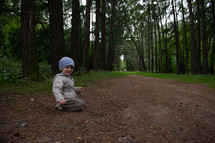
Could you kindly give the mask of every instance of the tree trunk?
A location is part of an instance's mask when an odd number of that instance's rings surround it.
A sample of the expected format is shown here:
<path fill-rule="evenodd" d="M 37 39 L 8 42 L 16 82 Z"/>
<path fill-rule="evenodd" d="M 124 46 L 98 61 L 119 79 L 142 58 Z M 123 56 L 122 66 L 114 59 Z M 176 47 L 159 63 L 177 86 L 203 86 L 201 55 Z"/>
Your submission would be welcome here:
<path fill-rule="evenodd" d="M 99 25 L 100 21 L 99 23 L 100 19 L 100 0 L 96 0 L 96 21 L 95 36 L 95 42 L 94 57 L 94 71 L 98 72 L 99 55 Z"/>
<path fill-rule="evenodd" d="M 51 55 L 51 66 L 54 73 L 59 73 L 59 65 L 58 63 L 60 59 L 64 56 L 65 56 L 65 48 L 64 37 L 63 20 L 63 19 L 62 0 L 49 0 L 48 3 L 49 7 L 50 19 L 50 34 L 51 40 L 50 38 L 51 44 L 51 49 L 50 47 Z"/>
<path fill-rule="evenodd" d="M 187 36 L 186 31 L 187 33 L 186 28 L 185 20 L 184 13 L 183 0 L 181 0 L 182 8 L 182 12 L 183 20 L 182 18 L 183 23 L 184 35 L 184 47 L 186 54 L 186 58 L 185 69 L 185 73 L 189 74 L 187 73 L 189 73 L 188 68 L 188 57 L 189 53 L 188 55 L 189 50 L 188 52 L 188 48 L 187 44 L 188 46 L 187 41 Z"/>
<path fill-rule="evenodd" d="M 103 70 L 107 69 L 106 68 L 106 33 L 105 35 L 106 31 L 105 24 L 106 18 L 105 13 L 106 15 L 105 9 L 106 11 L 106 0 L 102 0 L 102 6 L 101 21 L 101 41 L 100 56 L 100 68 Z"/>
<path fill-rule="evenodd" d="M 23 76 L 29 78 L 27 79 L 35 80 L 39 80 L 42 78 L 40 72 L 37 57 L 37 52 L 35 44 L 35 0 L 22 0 L 21 3 L 21 35 L 22 41 L 21 39 L 22 47 L 22 70 Z"/>
<path fill-rule="evenodd" d="M 151 46 L 150 43 L 151 45 L 150 40 L 150 25 L 151 27 L 150 22 L 150 18 L 151 20 L 150 15 L 150 10 L 151 12 L 150 7 L 150 3 L 149 5 L 150 1 L 148 4 L 148 72 L 150 72 L 151 68 L 151 64 L 150 59 L 151 61 L 150 54 L 151 56 L 150 52 L 151 54 L 151 48 L 150 50 Z"/>
<path fill-rule="evenodd" d="M 115 59 L 114 57 L 115 61 L 114 62 L 116 67 L 115 67 L 117 71 L 119 71 L 120 61 L 120 54 L 119 56 L 120 52 L 120 48 L 117 46 L 116 45 L 116 50 Z"/>
<path fill-rule="evenodd" d="M 177 18 L 175 13 L 174 2 L 173 0 L 172 1 L 172 2 L 173 16 L 174 14 L 173 18 L 174 16 L 174 30 L 175 34 L 176 48 L 176 73 L 179 74 L 180 73 L 180 69 L 179 66 L 180 68 L 179 61 L 179 52 L 180 48 L 179 41 L 179 35 L 177 23 Z"/>
<path fill-rule="evenodd" d="M 108 69 L 109 71 L 113 71 L 114 54 L 114 49 L 115 51 L 114 46 L 114 41 L 113 43 L 114 37 L 114 29 L 113 31 L 114 27 L 114 22 L 115 18 L 114 20 L 115 15 L 115 11 L 116 1 L 114 0 L 112 0 L 111 5 L 111 12 L 110 25 L 109 36 L 109 40 L 108 55 L 108 59 L 107 63 Z"/>
<path fill-rule="evenodd" d="M 211 69 L 210 73 L 213 74 L 214 74 L 214 58 L 215 46 L 215 42 L 214 44 L 215 40 L 213 37 L 213 42 L 211 56 Z"/>
<path fill-rule="evenodd" d="M 95 34 L 94 36 L 95 33 L 92 33 L 95 31 L 95 27 L 94 24 L 95 26 L 94 22 L 95 20 L 94 19 L 95 15 L 94 17 L 95 6 L 93 6 L 94 3 L 93 2 L 95 1 L 91 0 L 91 11 L 90 15 L 91 13 L 90 19 L 91 17 L 90 26 L 91 26 L 90 29 L 91 27 L 90 32 L 90 41 L 91 39 L 90 44 L 90 60 L 89 69 L 93 69 L 94 53 L 95 41 L 94 43 L 95 40 L 95 36 L 94 38 Z"/>
<path fill-rule="evenodd" d="M 150 22 L 151 26 L 150 33 L 151 31 L 150 37 L 151 35 L 151 71 L 153 74 L 154 70 L 154 53 L 153 40 L 153 22 Z"/>
<path fill-rule="evenodd" d="M 211 74 L 214 74 L 214 58 L 215 46 L 214 48 L 215 42 L 214 44 L 215 40 L 214 38 L 215 38 L 214 36 L 213 39 L 212 54 L 211 52 L 212 56 L 211 54 Z M 215 25 L 215 9 L 214 0 L 211 0 L 212 8 L 212 10 L 213 22 L 212 27 L 214 27 Z"/>
<path fill-rule="evenodd" d="M 208 74 L 208 52 L 206 44 L 207 40 L 207 36 L 206 31 L 207 33 L 206 29 L 205 12 L 204 0 L 201 0 L 201 8 L 202 12 L 201 10 L 202 16 L 202 39 L 203 55 L 203 74 Z"/>
<path fill-rule="evenodd" d="M 89 40 L 90 36 L 90 12 L 91 2 L 92 2 L 91 0 L 87 0 L 86 3 L 86 16 L 85 25 L 84 40 L 84 55 L 83 66 L 85 75 L 87 73 L 89 73 L 89 42 L 90 38 Z"/>
<path fill-rule="evenodd" d="M 155 43 L 155 72 L 158 73 L 157 59 L 157 34 L 156 30 L 157 32 L 156 25 L 156 21 L 154 21 L 154 29 Z"/>
<path fill-rule="evenodd" d="M 169 57 L 168 52 L 167 41 L 168 33 L 166 30 L 165 35 L 166 33 L 165 42 L 165 55 L 166 55 L 165 59 L 166 63 L 165 72 L 168 73 L 169 73 L 169 69 L 170 65 L 169 66 L 170 62 L 169 64 Z M 167 15 L 165 15 L 165 26 L 167 31 L 167 23 L 168 25 L 167 20 Z M 165 7 L 167 7 L 166 2 L 165 0 Z M 165 13 L 168 13 L 166 12 L 167 8 L 165 8 Z M 163 32 L 163 37 L 164 35 L 164 30 Z"/>
<path fill-rule="evenodd" d="M 187 0 L 188 4 L 189 12 L 190 21 L 191 31 L 191 47 L 192 45 L 191 54 L 191 74 L 196 74 L 195 67 L 195 58 L 196 60 L 195 56 L 196 44 L 195 33 L 195 29 L 193 19 L 192 5 L 191 0 Z"/>
<path fill-rule="evenodd" d="M 80 24 L 80 9 L 79 11 L 80 4 L 79 0 L 72 0 L 72 22 L 71 39 L 71 56 L 74 60 L 75 64 L 75 69 L 78 70 L 79 70 L 81 65 L 80 64 L 81 57 L 80 56 L 80 45 L 79 40 L 80 42 L 79 38 Z"/>
<path fill-rule="evenodd" d="M 201 73 L 201 24 L 200 26 L 201 21 L 201 17 L 200 4 L 199 0 L 197 0 L 197 20 L 198 34 L 197 49 L 196 60 L 197 72 L 200 73 Z"/>
<path fill-rule="evenodd" d="M 165 38 L 163 27 L 162 22 L 160 10 L 159 4 L 157 5 L 158 7 L 158 11 L 161 25 L 162 36 L 164 40 L 165 50 L 165 64 L 166 62 L 165 67 L 165 72 L 168 73 L 169 71 L 168 55 L 167 42 L 167 38 Z M 156 1 L 157 3 L 157 0 Z"/>
<path fill-rule="evenodd" d="M 159 59 L 159 73 L 163 72 L 162 71 L 162 56 L 161 43 L 160 32 L 159 19 L 158 21 L 158 25 L 157 23 L 158 31 L 159 45 L 159 56 L 160 54 Z"/>
<path fill-rule="evenodd" d="M 178 34 L 179 47 L 178 51 L 179 55 L 178 54 L 179 58 L 179 72 L 183 74 L 185 74 L 184 67 L 184 50 L 185 49 L 181 48 L 180 41 L 180 34 L 179 29 L 178 18 L 177 5 L 178 7 L 177 2 L 176 0 L 173 2 L 175 2 L 174 6 L 175 4 L 175 13 L 177 26 Z"/>
<path fill-rule="evenodd" d="M 151 20 L 150 24 L 151 28 L 151 71 L 153 74 L 154 70 L 154 46 L 153 41 L 154 43 L 153 38 L 153 30 L 154 24 L 153 26 L 153 21 Z M 154 2 L 153 0 L 152 0 L 151 7 L 152 5 L 152 10 L 150 7 L 151 12 L 152 11 L 151 15 L 151 19 L 153 19 L 154 21 L 154 15 L 155 15 L 153 6 Z"/>
<path fill-rule="evenodd" d="M 151 43 L 150 40 L 150 29 L 148 24 L 148 37 L 147 42 L 148 40 L 148 47 L 147 45 L 148 49 L 148 63 L 147 61 L 148 65 L 148 72 L 152 71 L 151 70 L 150 64 L 151 66 L 150 57 L 150 52 L 151 54 L 150 46 L 151 48 L 150 43 Z"/>
<path fill-rule="evenodd" d="M 145 48 L 147 48 L 148 43 L 145 41 L 147 41 L 147 37 L 145 33 L 144 39 L 145 43 Z M 147 67 L 148 67 L 147 63 L 145 64 L 146 68 L 146 73 L 148 71 Z M 147 60 L 147 55 L 146 58 Z M 144 59 L 145 59 L 145 58 L 144 57 Z"/>
<path fill-rule="evenodd" d="M 144 60 L 144 54 L 145 56 L 144 47 L 144 35 L 143 31 L 144 31 L 142 28 L 141 32 L 142 30 L 141 35 L 141 39 L 142 53 L 142 57 L 139 56 L 141 61 L 143 62 L 141 62 L 142 64 L 141 65 L 143 69 L 144 73 L 145 72 L 147 71 Z M 140 54 L 141 54 L 141 53 L 140 52 Z"/>

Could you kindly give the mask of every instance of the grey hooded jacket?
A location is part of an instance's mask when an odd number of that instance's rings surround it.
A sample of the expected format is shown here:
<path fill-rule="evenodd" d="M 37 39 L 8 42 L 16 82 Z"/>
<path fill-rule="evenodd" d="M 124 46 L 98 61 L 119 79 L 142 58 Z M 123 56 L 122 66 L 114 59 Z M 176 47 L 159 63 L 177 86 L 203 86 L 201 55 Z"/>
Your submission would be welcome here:
<path fill-rule="evenodd" d="M 52 88 L 54 96 L 55 96 L 57 102 L 58 102 L 63 99 L 65 99 L 67 101 L 71 99 L 72 98 L 77 98 L 77 95 L 75 94 L 79 93 L 78 89 L 80 88 L 78 87 L 74 87 L 74 79 L 70 76 L 68 76 L 62 73 L 60 73 L 56 75 L 53 80 L 53 88 Z"/>

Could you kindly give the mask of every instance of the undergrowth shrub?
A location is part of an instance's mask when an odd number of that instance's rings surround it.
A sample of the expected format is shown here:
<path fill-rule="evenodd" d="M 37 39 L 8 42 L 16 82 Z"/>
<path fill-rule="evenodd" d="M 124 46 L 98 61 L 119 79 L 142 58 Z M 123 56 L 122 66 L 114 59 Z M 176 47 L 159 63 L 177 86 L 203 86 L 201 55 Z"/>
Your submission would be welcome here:
<path fill-rule="evenodd" d="M 26 79 L 28 78 L 23 78 L 22 71 L 21 62 L 16 62 L 12 60 L 9 60 L 5 58 L 0 58 L 0 64 L 1 62 L 0 69 L 0 84 L 2 85 L 13 84 L 17 84 L 24 83 L 29 80 Z M 40 71 L 45 82 L 46 81 L 50 81 L 54 75 L 54 74 L 51 69 L 51 66 L 45 63 L 41 63 L 39 64 L 40 68 Z"/>
<path fill-rule="evenodd" d="M 0 61 L 1 64 L 0 69 L 0 84 L 17 84 L 22 83 L 26 81 L 26 78 L 23 78 L 22 74 L 21 65 L 20 63 L 16 62 L 3 58 L 1 58 Z"/>
<path fill-rule="evenodd" d="M 44 80 L 46 81 L 50 81 L 50 78 L 51 80 L 54 75 L 54 73 L 51 69 L 51 66 L 49 64 L 45 63 L 41 63 L 39 64 L 40 70 L 40 71 Z"/>

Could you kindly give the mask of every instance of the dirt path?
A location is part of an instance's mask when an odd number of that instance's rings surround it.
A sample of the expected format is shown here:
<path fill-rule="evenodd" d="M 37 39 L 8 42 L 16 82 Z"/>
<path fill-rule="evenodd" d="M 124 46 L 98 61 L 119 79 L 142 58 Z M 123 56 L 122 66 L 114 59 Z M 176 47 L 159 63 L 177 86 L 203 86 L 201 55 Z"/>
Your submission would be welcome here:
<path fill-rule="evenodd" d="M 26 96 L 21 96 L 15 93 L 1 93 L 0 118 L 0 142 L 13 142 L 64 143 L 76 143 L 80 142 L 93 143 L 126 143 L 177 142 L 186 142 L 190 143 L 197 142 L 215 142 L 215 90 L 198 85 L 181 83 L 170 80 L 158 79 L 150 78 L 136 75 L 132 75 L 118 79 L 107 79 L 102 82 L 94 83 L 87 88 L 79 97 L 85 100 L 87 104 L 86 109 L 82 112 L 75 112 L 77 113 L 57 111 L 54 109 L 55 101 L 53 95 L 48 95 L 41 92 L 41 96 L 35 98 L 31 101 L 32 97 Z"/>

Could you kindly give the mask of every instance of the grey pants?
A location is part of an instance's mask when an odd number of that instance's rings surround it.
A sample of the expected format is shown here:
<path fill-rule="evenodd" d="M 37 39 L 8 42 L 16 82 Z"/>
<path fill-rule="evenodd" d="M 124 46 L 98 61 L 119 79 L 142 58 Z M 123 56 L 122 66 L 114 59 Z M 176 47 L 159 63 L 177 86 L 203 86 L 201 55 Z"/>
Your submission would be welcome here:
<path fill-rule="evenodd" d="M 66 103 L 64 104 L 57 104 L 56 107 L 57 108 L 60 110 L 67 111 L 71 111 L 75 112 L 83 110 L 84 106 L 85 106 L 85 102 L 81 99 L 75 98 L 71 98 L 73 99 L 66 99 Z"/>

